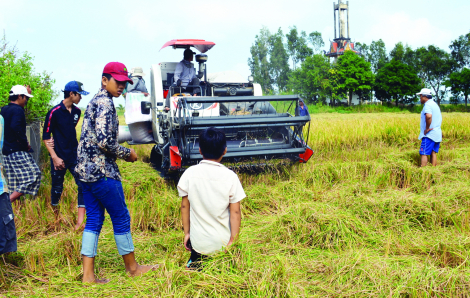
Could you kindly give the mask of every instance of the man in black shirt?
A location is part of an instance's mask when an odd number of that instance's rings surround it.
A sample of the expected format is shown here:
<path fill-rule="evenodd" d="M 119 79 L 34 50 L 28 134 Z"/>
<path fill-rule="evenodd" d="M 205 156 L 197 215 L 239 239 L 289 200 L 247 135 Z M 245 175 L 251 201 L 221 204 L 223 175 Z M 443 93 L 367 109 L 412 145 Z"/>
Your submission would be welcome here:
<path fill-rule="evenodd" d="M 59 104 L 52 108 L 47 114 L 45 120 L 43 134 L 43 140 L 51 156 L 51 178 L 52 182 L 51 189 L 51 204 L 58 215 L 58 205 L 63 189 L 64 176 L 67 170 L 74 176 L 78 189 L 78 216 L 75 230 L 79 229 L 83 222 L 85 213 L 85 205 L 83 199 L 82 187 L 75 173 L 74 169 L 77 163 L 77 151 L 78 143 L 75 128 L 80 119 L 81 111 L 76 105 L 81 101 L 81 95 L 86 95 L 90 94 L 82 89 L 82 83 L 75 81 L 68 82 L 64 89 L 64 100 Z"/>
<path fill-rule="evenodd" d="M 32 150 L 28 142 L 26 135 L 26 122 L 24 108 L 31 96 L 29 87 L 17 85 L 12 87 L 9 93 L 9 97 L 10 103 L 6 106 L 2 107 L 1 114 L 4 119 L 4 127 L 5 131 L 4 138 L 4 145 L 2 150 L 4 157 L 5 170 L 7 177 L 10 191 L 14 191 L 10 195 L 10 201 L 13 202 L 21 196 L 25 194 L 37 195 L 41 180 L 41 173 L 38 166 L 32 157 L 28 152 Z"/>

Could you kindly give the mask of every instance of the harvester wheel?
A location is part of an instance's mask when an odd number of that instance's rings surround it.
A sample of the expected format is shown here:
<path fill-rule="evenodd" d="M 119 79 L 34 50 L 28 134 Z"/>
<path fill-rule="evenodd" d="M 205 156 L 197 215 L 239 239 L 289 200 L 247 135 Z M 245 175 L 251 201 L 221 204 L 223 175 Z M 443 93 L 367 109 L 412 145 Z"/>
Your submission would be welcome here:
<path fill-rule="evenodd" d="M 179 177 L 178 173 L 170 173 L 168 168 L 163 166 L 163 157 L 154 147 L 151 151 L 150 156 L 150 163 L 155 170 L 157 170 L 162 178 L 172 180 L 177 180 Z"/>
<path fill-rule="evenodd" d="M 151 164 L 156 170 L 161 171 L 162 167 L 162 155 L 155 150 L 155 147 L 151 149 L 150 158 L 150 162 Z"/>

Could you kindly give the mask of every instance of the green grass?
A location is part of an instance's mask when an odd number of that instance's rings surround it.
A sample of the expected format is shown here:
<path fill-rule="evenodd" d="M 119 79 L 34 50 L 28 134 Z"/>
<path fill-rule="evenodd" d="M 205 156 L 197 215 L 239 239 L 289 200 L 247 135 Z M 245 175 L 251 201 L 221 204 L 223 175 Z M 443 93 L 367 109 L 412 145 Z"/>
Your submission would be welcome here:
<path fill-rule="evenodd" d="M 257 175 L 239 174 L 248 197 L 242 201 L 243 218 L 240 239 L 229 250 L 213 257 L 203 272 L 188 272 L 182 267 L 189 257 L 182 244 L 183 235 L 179 210 L 180 201 L 174 184 L 165 182 L 147 163 L 151 145 L 135 147 L 140 157 L 138 162 L 131 164 L 119 161 L 125 193 L 132 220 L 132 228 L 138 261 L 147 264 L 161 263 L 162 269 L 139 278 L 130 278 L 125 274 L 122 261 L 116 250 L 110 221 L 107 215 L 100 239 L 96 268 L 99 276 L 113 279 L 108 285 L 86 286 L 81 285 L 80 234 L 71 232 L 76 214 L 76 193 L 72 177 L 67 177 L 61 205 L 62 223 L 54 223 L 54 216 L 49 206 L 50 173 L 46 163 L 43 168 L 44 178 L 38 199 L 14 206 L 19 240 L 18 253 L 3 257 L 0 267 L 0 293 L 6 297 L 28 296 L 35 297 L 75 296 L 80 297 L 140 297 L 151 296 L 204 297 L 208 296 L 227 297 L 297 297 L 465 297 L 470 290 L 470 183 L 470 127 L 470 113 L 444 113 L 443 131 L 444 137 L 438 157 L 438 167 L 419 168 L 418 146 L 419 114 L 409 113 L 395 113 L 313 114 L 310 125 L 309 144 L 316 152 L 308 164 L 296 165 Z"/>

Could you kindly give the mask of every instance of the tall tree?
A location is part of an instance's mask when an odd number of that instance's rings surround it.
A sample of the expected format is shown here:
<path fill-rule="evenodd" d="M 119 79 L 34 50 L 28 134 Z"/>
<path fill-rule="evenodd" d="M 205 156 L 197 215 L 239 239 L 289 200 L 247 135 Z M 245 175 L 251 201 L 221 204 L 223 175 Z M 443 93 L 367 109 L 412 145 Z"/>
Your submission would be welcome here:
<path fill-rule="evenodd" d="M 451 91 L 454 96 L 458 97 L 463 94 L 465 101 L 465 106 L 467 106 L 468 101 L 468 97 L 470 93 L 470 69 L 464 68 L 459 71 L 454 72 L 450 74 L 448 79 L 444 83 L 446 86 L 451 88 Z"/>
<path fill-rule="evenodd" d="M 450 46 L 451 51 L 451 55 L 458 65 L 458 66 L 461 70 L 464 67 L 470 67 L 470 33 L 468 33 L 468 34 L 460 36 L 457 40 L 453 41 Z"/>
<path fill-rule="evenodd" d="M 293 71 L 291 77 L 294 91 L 302 96 L 306 100 L 312 103 L 325 102 L 332 92 L 335 87 L 334 84 L 335 81 L 330 79 L 330 73 L 331 65 L 328 58 L 322 54 L 315 54 L 312 56 L 307 57 L 300 67 Z"/>
<path fill-rule="evenodd" d="M 328 83 L 328 87 L 327 91 L 329 95 L 329 97 L 331 101 L 332 106 L 336 105 L 335 101 L 337 100 L 339 101 L 344 98 L 347 94 L 340 86 L 340 79 L 338 71 L 336 67 L 331 67 L 329 70 Z"/>
<path fill-rule="evenodd" d="M 374 81 L 374 75 L 371 70 L 371 64 L 362 57 L 351 51 L 345 51 L 343 55 L 339 57 L 335 66 L 339 81 L 339 88 L 348 93 L 348 105 L 351 104 L 353 93 L 361 95 L 371 91 Z"/>
<path fill-rule="evenodd" d="M 273 82 L 277 87 L 279 91 L 285 91 L 289 80 L 289 75 L 290 71 L 289 64 L 289 56 L 284 46 L 284 36 L 280 27 L 277 33 L 270 36 L 269 41 L 269 53 L 270 59 L 269 64 L 270 76 Z"/>
<path fill-rule="evenodd" d="M 359 51 L 363 58 L 364 57 L 367 61 L 371 62 L 368 59 L 368 58 L 370 54 L 369 50 L 369 46 L 367 44 L 358 42 L 355 45 L 355 50 Z"/>
<path fill-rule="evenodd" d="M 419 71 L 418 70 L 418 75 L 424 82 L 424 83 L 432 88 L 434 92 L 439 105 L 447 87 L 443 83 L 455 68 L 455 61 L 452 59 L 450 54 L 439 48 L 431 44 L 428 48 L 422 47 L 416 50 L 417 63 Z"/>
<path fill-rule="evenodd" d="M 402 42 L 398 42 L 395 46 L 390 53 L 390 58 L 393 59 L 403 62 L 404 57 L 405 53 L 405 47 Z"/>
<path fill-rule="evenodd" d="M 316 54 L 320 53 L 322 47 L 323 48 L 325 45 L 321 33 L 317 31 L 313 31 L 315 32 L 311 32 L 308 37 L 308 40 L 312 45 L 314 53 Z"/>
<path fill-rule="evenodd" d="M 314 53 L 312 49 L 308 46 L 308 42 L 307 35 L 305 31 L 302 31 L 299 37 L 299 40 L 297 44 L 298 48 L 298 52 L 297 50 L 298 56 L 298 61 L 302 62 L 301 63 L 305 61 L 306 58 L 310 56 Z"/>
<path fill-rule="evenodd" d="M 298 40 L 299 38 L 297 28 L 295 25 L 294 27 L 290 28 L 290 32 L 286 34 L 287 42 L 287 48 L 293 64 L 293 69 L 294 71 L 298 62 L 298 53 L 297 55 L 298 47 Z"/>
<path fill-rule="evenodd" d="M 412 48 L 407 45 L 403 45 L 403 44 L 404 43 L 400 42 L 395 45 L 395 46 L 390 53 L 390 59 L 394 59 L 410 66 L 416 71 L 414 72 L 418 72 L 418 63 L 416 55 L 416 52 L 411 49 Z"/>
<path fill-rule="evenodd" d="M 298 63 L 303 61 L 309 56 L 313 55 L 313 50 L 308 46 L 307 41 L 307 36 L 305 31 L 303 31 L 299 34 L 296 25 L 289 29 L 291 30 L 286 34 L 287 42 L 287 47 L 288 51 L 293 63 L 293 69 L 295 70 Z"/>
<path fill-rule="evenodd" d="M 270 75 L 269 58 L 269 51 L 270 43 L 269 43 L 271 34 L 267 28 L 263 27 L 260 31 L 259 35 L 256 35 L 255 40 L 253 44 L 250 49 L 251 55 L 252 57 L 248 59 L 248 63 L 250 70 L 255 82 L 259 83 L 262 88 L 264 93 L 268 93 L 272 92 L 273 88 L 273 83 L 272 79 Z"/>
<path fill-rule="evenodd" d="M 391 101 L 395 100 L 397 107 L 400 102 L 405 103 L 409 103 L 417 99 L 415 94 L 420 90 L 422 85 L 421 81 L 412 67 L 397 59 L 391 59 L 393 60 L 381 68 L 380 68 L 376 76 L 374 89 L 376 98 L 382 101 Z"/>
<path fill-rule="evenodd" d="M 375 73 L 389 61 L 389 59 L 386 50 L 385 44 L 382 40 L 382 39 L 377 40 L 379 41 L 372 41 L 372 42 L 369 48 L 369 52 L 367 57 L 365 57 L 367 61 L 371 63 L 372 71 Z"/>

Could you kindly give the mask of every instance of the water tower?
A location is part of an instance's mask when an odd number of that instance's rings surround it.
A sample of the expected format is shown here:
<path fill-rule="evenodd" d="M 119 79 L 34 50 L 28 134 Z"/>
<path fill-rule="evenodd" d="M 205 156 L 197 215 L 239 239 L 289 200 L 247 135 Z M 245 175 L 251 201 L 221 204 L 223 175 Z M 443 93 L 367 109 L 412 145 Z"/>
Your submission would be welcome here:
<path fill-rule="evenodd" d="M 346 50 L 351 50 L 360 55 L 359 51 L 354 50 L 354 43 L 351 42 L 349 31 L 349 1 L 345 1 L 339 0 L 338 5 L 333 1 L 334 21 L 334 40 L 330 43 L 330 47 L 329 52 L 325 53 L 328 57 L 332 57 L 336 60 L 339 56 L 343 55 Z M 339 30 L 339 34 L 337 34 L 337 26 Z"/>

